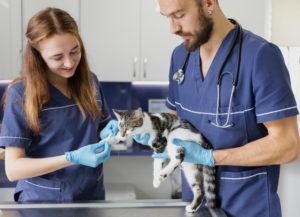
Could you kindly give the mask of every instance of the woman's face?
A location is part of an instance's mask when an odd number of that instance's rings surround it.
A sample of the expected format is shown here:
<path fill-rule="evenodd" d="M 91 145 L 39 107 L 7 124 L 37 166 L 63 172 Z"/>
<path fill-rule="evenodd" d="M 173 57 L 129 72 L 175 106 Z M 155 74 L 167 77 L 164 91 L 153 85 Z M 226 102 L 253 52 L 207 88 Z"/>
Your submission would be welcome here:
<path fill-rule="evenodd" d="M 71 34 L 67 33 L 63 33 L 61 34 L 57 34 L 49 38 L 42 40 L 38 45 L 38 49 L 42 57 L 50 70 L 47 75 L 48 79 L 53 80 L 62 80 L 60 79 L 66 80 L 74 75 L 81 58 L 81 48 L 79 42 L 76 37 Z"/>

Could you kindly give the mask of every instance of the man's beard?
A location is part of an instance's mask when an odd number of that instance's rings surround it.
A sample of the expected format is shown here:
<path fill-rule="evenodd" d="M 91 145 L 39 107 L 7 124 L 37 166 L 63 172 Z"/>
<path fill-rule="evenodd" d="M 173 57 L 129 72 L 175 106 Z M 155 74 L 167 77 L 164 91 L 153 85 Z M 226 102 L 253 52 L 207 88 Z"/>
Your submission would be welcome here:
<path fill-rule="evenodd" d="M 184 36 L 193 36 L 193 39 L 195 38 L 195 40 L 190 40 L 185 41 L 184 44 L 187 51 L 190 52 L 194 51 L 204 44 L 208 41 L 211 35 L 213 27 L 213 21 L 210 17 L 206 17 L 201 7 L 199 7 L 199 15 L 198 20 L 199 26 L 195 32 L 195 34 L 186 34 L 181 31 L 176 32 L 177 35 Z"/>

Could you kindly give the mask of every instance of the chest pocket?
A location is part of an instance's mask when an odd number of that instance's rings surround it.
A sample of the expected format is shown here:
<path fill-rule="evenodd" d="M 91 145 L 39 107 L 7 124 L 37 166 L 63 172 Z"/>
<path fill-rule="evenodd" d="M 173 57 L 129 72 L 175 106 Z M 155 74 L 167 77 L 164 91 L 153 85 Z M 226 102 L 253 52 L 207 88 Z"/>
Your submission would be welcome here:
<path fill-rule="evenodd" d="M 247 131 L 245 110 L 243 106 L 236 106 L 231 108 L 230 114 L 228 116 L 228 107 L 223 107 L 219 108 L 219 115 L 215 114 L 216 110 L 215 108 L 212 109 L 213 113 L 210 115 L 205 115 L 202 121 L 203 125 L 202 129 L 204 134 L 211 144 L 213 144 L 215 149 L 220 149 L 236 147 L 241 146 L 248 143 L 248 138 Z"/>

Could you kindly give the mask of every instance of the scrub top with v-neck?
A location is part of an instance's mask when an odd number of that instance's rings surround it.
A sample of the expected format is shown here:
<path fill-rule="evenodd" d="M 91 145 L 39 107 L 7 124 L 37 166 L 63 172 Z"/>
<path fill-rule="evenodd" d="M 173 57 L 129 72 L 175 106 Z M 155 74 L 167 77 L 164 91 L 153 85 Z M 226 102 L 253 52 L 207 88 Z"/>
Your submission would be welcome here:
<path fill-rule="evenodd" d="M 75 150 L 81 147 L 97 142 L 98 138 L 99 132 L 106 124 L 110 118 L 108 110 L 101 87 L 95 75 L 93 75 L 94 82 L 97 90 L 97 100 L 98 104 L 104 116 L 99 117 L 94 120 L 90 117 L 83 118 L 79 109 L 73 100 L 66 97 L 59 90 L 49 83 L 48 87 L 50 95 L 50 99 L 43 107 L 39 119 L 42 129 L 39 135 L 34 135 L 30 129 L 26 120 L 23 109 L 24 95 L 24 82 L 22 81 L 14 84 L 9 88 L 7 98 L 2 125 L 0 137 L 0 146 L 11 146 L 24 148 L 28 158 L 42 158 L 63 155 L 65 152 Z M 79 165 L 75 165 L 52 172 L 48 174 L 37 177 L 19 180 L 17 184 L 14 197 L 17 202 L 43 202 L 47 201 L 54 202 L 60 202 L 80 200 L 101 200 L 105 199 L 105 194 L 103 180 L 102 163 L 95 168 Z"/>
<path fill-rule="evenodd" d="M 226 36 L 217 52 L 205 78 L 203 80 L 200 64 L 200 49 L 191 52 L 185 71 L 185 79 L 182 85 L 172 79 L 175 72 L 180 68 L 186 52 L 183 43 L 175 49 L 172 55 L 169 79 L 169 94 L 167 100 L 167 105 L 170 109 L 175 110 L 178 116 L 191 122 L 217 150 L 238 147 L 263 137 L 267 135 L 267 130 L 263 123 L 269 121 L 297 115 L 298 112 L 295 99 L 291 89 L 289 74 L 280 51 L 277 46 L 243 29 L 243 38 L 240 69 L 237 88 L 233 97 L 232 106 L 228 122 L 233 127 L 225 128 L 218 128 L 211 123 L 216 123 L 217 91 L 217 80 L 219 68 L 234 37 L 234 29 Z M 281 217 L 280 203 L 277 193 L 278 182 L 280 169 L 279 165 L 272 166 L 250 167 L 218 166 L 217 178 L 220 207 L 227 212 L 228 216 L 241 217 Z M 221 125 L 226 122 L 228 107 L 232 85 L 232 81 L 237 62 L 237 45 L 235 45 L 233 52 L 228 60 L 222 73 L 220 93 L 219 121 Z M 193 197 L 185 179 L 183 180 L 183 198 L 189 200 Z"/>

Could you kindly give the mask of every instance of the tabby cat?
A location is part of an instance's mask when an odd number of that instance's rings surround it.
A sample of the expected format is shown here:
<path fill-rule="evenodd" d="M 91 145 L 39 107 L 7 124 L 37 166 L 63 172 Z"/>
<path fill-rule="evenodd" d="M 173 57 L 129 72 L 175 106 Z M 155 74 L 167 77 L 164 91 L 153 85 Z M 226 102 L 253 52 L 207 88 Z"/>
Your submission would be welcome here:
<path fill-rule="evenodd" d="M 141 134 L 142 136 L 146 133 L 150 134 L 149 144 L 155 153 L 161 153 L 165 151 L 168 153 L 170 160 L 168 164 L 164 167 L 163 167 L 165 159 L 154 158 L 154 166 L 153 170 L 154 174 L 153 181 L 153 187 L 158 188 L 163 180 L 179 166 L 181 165 L 186 178 L 193 192 L 193 201 L 185 207 L 187 212 L 195 212 L 200 206 L 205 196 L 206 200 L 206 206 L 210 208 L 216 208 L 216 192 L 215 177 L 216 173 L 215 168 L 212 167 L 183 162 L 184 158 L 184 148 L 172 144 L 172 140 L 175 138 L 193 141 L 201 145 L 205 148 L 211 148 L 211 146 L 204 140 L 199 132 L 189 123 L 170 113 L 151 113 L 143 112 L 141 108 L 134 110 L 113 110 L 114 113 L 118 120 L 118 124 L 119 132 L 122 137 L 129 137 L 135 134 Z"/>

